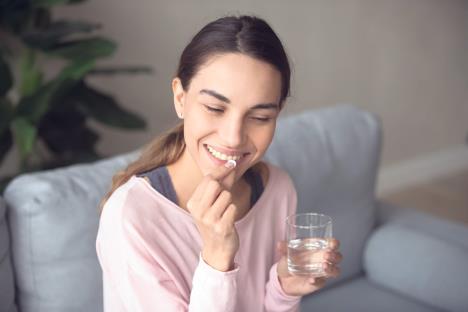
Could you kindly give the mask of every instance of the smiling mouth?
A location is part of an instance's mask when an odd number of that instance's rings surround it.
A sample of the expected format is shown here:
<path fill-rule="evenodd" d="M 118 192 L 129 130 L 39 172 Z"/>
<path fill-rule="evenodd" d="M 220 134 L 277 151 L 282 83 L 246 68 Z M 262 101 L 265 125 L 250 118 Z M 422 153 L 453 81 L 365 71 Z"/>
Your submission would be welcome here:
<path fill-rule="evenodd" d="M 231 155 L 227 155 L 222 153 L 218 151 L 212 147 L 206 144 L 204 144 L 205 149 L 213 156 L 218 159 L 223 161 L 232 160 L 238 161 L 244 158 L 245 156 L 251 154 L 249 153 L 245 153 L 241 155 L 234 155 L 236 156 Z"/>

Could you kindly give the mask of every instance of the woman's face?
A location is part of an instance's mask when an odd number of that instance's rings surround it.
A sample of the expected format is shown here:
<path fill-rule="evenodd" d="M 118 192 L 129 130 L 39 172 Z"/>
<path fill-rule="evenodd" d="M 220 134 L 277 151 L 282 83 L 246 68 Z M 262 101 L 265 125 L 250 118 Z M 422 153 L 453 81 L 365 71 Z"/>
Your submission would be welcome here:
<path fill-rule="evenodd" d="M 279 105 L 281 89 L 281 76 L 279 71 L 271 65 L 242 54 L 229 53 L 211 57 L 200 69 L 192 79 L 189 89 L 185 93 L 178 77 L 173 80 L 174 101 L 177 112 L 183 114 L 186 149 L 204 176 L 230 157 L 237 161 L 236 174 L 236 181 L 250 167 L 259 162 L 266 151 L 273 137 L 277 118 L 280 111 Z"/>

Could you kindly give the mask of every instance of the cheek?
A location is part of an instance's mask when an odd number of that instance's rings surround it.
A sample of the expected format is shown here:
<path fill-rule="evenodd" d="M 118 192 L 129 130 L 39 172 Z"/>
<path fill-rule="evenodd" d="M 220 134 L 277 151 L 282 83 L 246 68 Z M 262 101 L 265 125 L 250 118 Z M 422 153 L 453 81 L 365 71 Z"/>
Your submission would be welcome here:
<path fill-rule="evenodd" d="M 192 104 L 187 114 L 187 118 L 183 121 L 186 122 L 190 125 L 190 128 L 196 129 L 201 132 L 205 131 L 209 131 L 215 129 L 222 119 L 215 115 L 208 112 L 200 105 L 196 105 Z"/>
<path fill-rule="evenodd" d="M 196 139 L 197 137 L 202 136 L 208 132 L 213 128 L 213 122 L 208 120 L 205 114 L 199 112 L 193 109 L 187 116 L 184 120 L 184 129 L 189 137 Z"/>
<path fill-rule="evenodd" d="M 274 124 L 270 126 L 267 126 L 263 129 L 253 132 L 251 136 L 251 139 L 260 154 L 261 152 L 262 156 L 269 146 L 273 138 L 275 130 L 275 126 Z"/>

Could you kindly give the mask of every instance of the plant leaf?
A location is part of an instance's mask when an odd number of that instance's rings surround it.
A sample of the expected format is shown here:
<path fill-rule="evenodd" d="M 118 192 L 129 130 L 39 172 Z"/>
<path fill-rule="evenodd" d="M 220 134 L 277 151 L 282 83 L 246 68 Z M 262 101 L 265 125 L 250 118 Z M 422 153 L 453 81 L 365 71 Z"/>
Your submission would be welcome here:
<path fill-rule="evenodd" d="M 36 7 L 49 7 L 62 4 L 65 4 L 69 1 L 67 0 L 32 0 L 32 5 Z"/>
<path fill-rule="evenodd" d="M 98 160 L 102 158 L 96 151 L 92 150 L 82 150 L 73 154 L 62 157 L 57 156 L 53 160 L 43 163 L 40 169 L 43 170 L 47 170 L 79 163 L 85 163 L 92 162 Z"/>
<path fill-rule="evenodd" d="M 104 124 L 114 127 L 129 129 L 146 129 L 146 122 L 141 117 L 136 114 L 124 109 L 117 103 L 113 97 L 109 95 L 87 86 L 84 82 L 76 85 L 71 96 L 77 101 L 77 108 L 85 114 Z"/>
<path fill-rule="evenodd" d="M 59 20 L 52 23 L 45 29 L 35 29 L 23 34 L 22 38 L 26 43 L 32 47 L 40 49 L 47 49 L 53 46 L 58 44 L 59 41 L 68 36 L 73 34 L 80 33 L 89 33 L 102 27 L 100 24 L 95 24 L 79 21 L 73 21 Z"/>
<path fill-rule="evenodd" d="M 83 0 L 32 0 L 32 5 L 36 7 L 50 7 L 58 5 L 69 4 L 81 2 L 85 1 Z"/>
<path fill-rule="evenodd" d="M 26 32 L 30 31 L 31 28 L 36 29 L 44 29 L 49 26 L 52 22 L 52 13 L 50 9 L 48 8 L 36 8 L 33 10 L 34 14 L 33 23 L 32 27 L 27 28 L 21 32 L 20 37 Z"/>
<path fill-rule="evenodd" d="M 41 121 L 39 128 L 39 135 L 47 145 L 50 150 L 57 155 L 62 155 L 68 152 L 75 153 L 85 149 L 93 149 L 99 137 L 97 133 L 86 127 L 86 116 L 75 108 L 68 106 L 64 106 L 62 105 L 57 107 L 57 110 L 49 111 Z"/>
<path fill-rule="evenodd" d="M 56 45 L 48 49 L 44 50 L 47 53 L 68 59 L 73 60 L 93 59 L 105 57 L 112 55 L 115 51 L 117 47 L 116 43 L 108 39 L 99 37 L 95 37 L 91 38 L 83 39 L 63 42 Z"/>
<path fill-rule="evenodd" d="M 9 128 L 10 121 L 12 120 L 14 112 L 14 109 L 12 103 L 6 98 L 0 98 L 0 135 L 2 135 L 5 130 Z"/>
<path fill-rule="evenodd" d="M 60 74 L 59 74 L 57 79 L 60 81 L 64 81 L 68 79 L 71 79 L 77 81 L 77 82 L 93 68 L 95 64 L 93 60 L 80 60 L 70 64 L 70 65 L 64 68 Z"/>
<path fill-rule="evenodd" d="M 0 96 L 4 96 L 9 91 L 13 84 L 13 78 L 10 70 L 8 65 L 1 54 L 0 55 Z"/>
<path fill-rule="evenodd" d="M 79 152 L 83 150 L 93 149 L 99 138 L 99 135 L 94 131 L 84 126 L 72 128 L 72 127 L 65 128 L 53 127 L 51 126 L 47 128 L 47 132 L 42 132 L 41 137 L 52 152 L 57 155 L 71 154 Z"/>
<path fill-rule="evenodd" d="M 11 0 L 6 3 L 0 2 L 1 9 L 0 10 L 0 22 L 1 28 L 12 32 L 13 33 L 17 34 L 24 30 L 31 21 L 33 16 L 33 11 L 31 8 L 29 1 L 17 1 Z"/>
<path fill-rule="evenodd" d="M 22 117 L 17 117 L 12 122 L 12 128 L 15 141 L 20 153 L 21 159 L 24 160 L 29 156 L 33 148 L 36 137 L 37 131 L 34 125 L 27 119 Z"/>
<path fill-rule="evenodd" d="M 13 140 L 11 131 L 8 128 L 6 132 L 5 130 L 1 135 L 0 133 L 0 163 L 4 162 L 3 161 L 3 160 L 8 153 L 10 149 L 13 144 Z"/>
<path fill-rule="evenodd" d="M 104 76 L 110 75 L 110 76 L 118 74 L 152 74 L 154 69 L 148 66 L 114 66 L 112 67 L 101 67 L 95 68 L 88 73 L 89 75 Z"/>
<path fill-rule="evenodd" d="M 49 82 L 32 94 L 32 95 L 21 98 L 16 108 L 16 115 L 22 116 L 27 118 L 34 123 L 38 123 L 41 118 L 48 110 L 55 97 L 57 97 L 67 92 L 80 80 L 94 65 L 94 61 L 79 61 L 71 64 L 62 70 L 60 74 L 53 80 Z"/>
<path fill-rule="evenodd" d="M 24 53 L 21 58 L 21 80 L 20 93 L 22 97 L 31 95 L 33 93 L 38 89 L 42 82 L 43 74 L 36 68 L 35 59 L 35 52 L 31 49 L 26 49 Z"/>
<path fill-rule="evenodd" d="M 38 121 L 47 110 L 54 94 L 57 90 L 59 85 L 57 81 L 51 81 L 39 89 L 34 93 L 32 95 L 21 98 L 17 106 L 16 105 L 15 115 L 24 117 L 34 123 Z"/>

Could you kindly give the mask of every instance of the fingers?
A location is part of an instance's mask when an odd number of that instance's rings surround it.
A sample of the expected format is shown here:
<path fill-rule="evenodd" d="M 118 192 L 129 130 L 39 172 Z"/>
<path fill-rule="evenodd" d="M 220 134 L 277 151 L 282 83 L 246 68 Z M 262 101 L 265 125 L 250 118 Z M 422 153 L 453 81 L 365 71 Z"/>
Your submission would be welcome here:
<path fill-rule="evenodd" d="M 341 271 L 338 265 L 341 261 L 343 258 L 342 254 L 340 252 L 332 250 L 333 251 L 323 251 L 319 253 L 321 253 L 322 261 L 321 259 L 323 271 L 326 275 L 327 278 L 331 278 L 336 277 L 340 274 Z"/>
<path fill-rule="evenodd" d="M 282 256 L 287 254 L 287 242 L 285 241 L 279 241 L 277 244 L 277 249 L 280 255 Z"/>
<path fill-rule="evenodd" d="M 334 261 L 338 262 L 342 260 L 342 254 L 336 250 L 339 246 L 339 242 L 335 238 L 335 242 L 332 243 L 333 248 L 329 249 L 326 249 L 322 251 L 317 251 L 317 253 L 320 253 L 324 260 Z M 286 255 L 287 251 L 288 244 L 285 240 L 277 242 L 277 247 L 276 245 L 278 252 L 282 255 Z"/>
<path fill-rule="evenodd" d="M 325 284 L 326 282 L 326 278 L 324 277 L 312 277 L 308 279 L 309 284 L 313 285 L 318 288 L 322 288 Z"/>
<path fill-rule="evenodd" d="M 295 263 L 299 263 L 310 264 L 314 263 L 319 264 L 322 269 L 325 278 L 336 277 L 340 274 L 340 270 L 338 264 L 342 261 L 343 257 L 341 253 L 335 249 L 327 249 L 311 251 L 311 250 L 296 251 L 288 256 Z M 277 249 L 281 256 L 286 256 L 288 251 L 286 241 L 281 241 L 277 243 Z M 334 239 L 330 240 L 332 248 L 337 248 L 339 244 L 338 240 Z"/>
<path fill-rule="evenodd" d="M 226 209 L 221 217 L 221 223 L 228 227 L 231 226 L 233 226 L 235 222 L 235 217 L 237 212 L 237 208 L 234 204 L 230 204 Z"/>
<path fill-rule="evenodd" d="M 341 272 L 340 268 L 335 265 L 328 263 L 324 263 L 323 265 L 323 269 L 326 275 L 328 275 L 325 277 L 337 277 L 340 273 Z"/>
<path fill-rule="evenodd" d="M 203 196 L 208 185 L 209 179 L 203 179 L 201 183 L 197 186 L 195 190 L 192 194 L 186 205 L 187 205 L 187 208 L 192 215 L 196 215 L 198 213 L 195 209 L 200 206 L 198 204 Z"/>
<path fill-rule="evenodd" d="M 224 165 L 221 165 L 217 167 L 205 176 L 205 178 L 217 180 L 217 181 L 222 182 L 222 181 L 228 174 L 234 170 L 235 166 L 231 167 L 228 167 Z"/>
<path fill-rule="evenodd" d="M 231 192 L 224 190 L 222 190 L 210 209 L 206 212 L 208 218 L 214 221 L 215 221 L 221 218 L 230 204 L 232 203 L 232 196 Z"/>
<path fill-rule="evenodd" d="M 205 209 L 204 211 L 200 211 L 201 215 L 203 215 L 211 210 L 211 207 L 215 202 L 223 190 L 222 186 L 221 185 L 218 181 L 214 180 L 211 180 L 206 183 L 206 186 L 204 192 L 201 197 L 199 201 L 200 206 Z"/>
<path fill-rule="evenodd" d="M 323 262 L 327 262 L 324 259 L 324 251 L 318 250 L 313 250 L 304 249 L 300 250 L 291 250 L 291 252 L 289 252 L 288 257 L 293 264 L 300 266 L 308 266 L 312 264 L 319 264 Z"/>
<path fill-rule="evenodd" d="M 221 188 L 224 177 L 225 178 L 234 171 L 235 166 L 229 168 L 223 165 L 220 165 L 213 170 L 204 177 L 191 196 L 189 201 L 187 203 L 187 209 L 193 214 L 203 214 L 205 211 L 193 211 L 197 207 L 208 207 L 212 205 L 221 191 Z"/>
<path fill-rule="evenodd" d="M 333 238 L 328 238 L 327 241 L 328 245 L 327 248 L 333 250 L 337 250 L 339 248 L 340 244 L 340 243 L 337 239 Z"/>
<path fill-rule="evenodd" d="M 336 251 L 328 251 L 323 253 L 323 259 L 329 262 L 334 263 L 340 263 L 343 257 L 341 253 Z"/>

